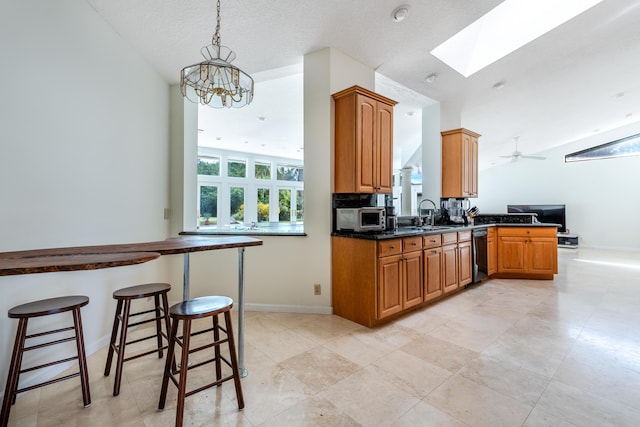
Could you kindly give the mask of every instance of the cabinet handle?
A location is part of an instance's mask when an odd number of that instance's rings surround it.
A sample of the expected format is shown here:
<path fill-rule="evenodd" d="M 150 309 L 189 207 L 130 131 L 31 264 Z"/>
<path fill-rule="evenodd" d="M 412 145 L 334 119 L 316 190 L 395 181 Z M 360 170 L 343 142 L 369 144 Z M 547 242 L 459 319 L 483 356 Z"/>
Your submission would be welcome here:
<path fill-rule="evenodd" d="M 395 249 L 395 246 L 391 245 L 390 248 L 391 249 Z"/>
<path fill-rule="evenodd" d="M 417 246 L 417 243 L 415 242 L 412 243 L 413 246 Z"/>

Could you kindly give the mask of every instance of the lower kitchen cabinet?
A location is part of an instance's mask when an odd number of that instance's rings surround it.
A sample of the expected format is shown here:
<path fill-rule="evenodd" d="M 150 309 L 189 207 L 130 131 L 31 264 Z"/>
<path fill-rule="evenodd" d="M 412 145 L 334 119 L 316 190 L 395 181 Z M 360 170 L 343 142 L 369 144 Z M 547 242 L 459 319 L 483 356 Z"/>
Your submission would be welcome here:
<path fill-rule="evenodd" d="M 443 270 L 444 281 L 443 286 L 443 290 L 445 294 L 463 287 L 472 282 L 472 274 L 471 231 L 462 231 L 455 233 L 450 233 L 442 234 Z"/>
<path fill-rule="evenodd" d="M 557 259 L 557 229 L 553 227 L 538 227 L 498 227 L 498 259 L 497 274 L 502 277 L 551 279 L 558 272 Z"/>
<path fill-rule="evenodd" d="M 378 255 L 378 309 L 376 318 L 381 319 L 422 303 L 423 299 L 422 264 L 422 237 L 407 237 L 402 239 L 381 240 L 377 243 Z"/>
<path fill-rule="evenodd" d="M 334 314 L 338 315 L 369 327 L 373 326 L 382 320 L 423 303 L 423 285 L 422 236 L 400 238 L 376 241 L 372 240 L 333 236 L 332 241 L 332 298 Z"/>

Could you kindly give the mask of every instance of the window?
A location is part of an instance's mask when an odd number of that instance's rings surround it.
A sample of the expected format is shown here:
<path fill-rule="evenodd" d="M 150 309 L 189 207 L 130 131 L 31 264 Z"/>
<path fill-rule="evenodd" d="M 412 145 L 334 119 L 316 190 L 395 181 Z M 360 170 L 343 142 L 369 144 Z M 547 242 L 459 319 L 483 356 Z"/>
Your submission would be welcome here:
<path fill-rule="evenodd" d="M 199 157 L 198 160 L 197 171 L 198 175 L 220 176 L 220 159 L 216 157 Z"/>
<path fill-rule="evenodd" d="M 278 216 L 279 222 L 291 222 L 291 190 L 281 189 L 279 191 L 279 214 Z"/>
<path fill-rule="evenodd" d="M 228 164 L 227 176 L 231 177 L 246 178 L 246 162 L 241 160 L 229 160 L 227 166 Z"/>
<path fill-rule="evenodd" d="M 199 146 L 198 155 L 198 227 L 205 230 L 245 233 L 248 229 L 253 233 L 299 233 L 304 231 L 304 168 L 301 160 L 272 157 L 262 154 L 258 155 Z"/>
<path fill-rule="evenodd" d="M 230 192 L 230 215 L 232 219 L 238 222 L 242 223 L 244 220 L 244 213 L 245 199 L 244 188 L 240 187 L 231 187 Z"/>
<path fill-rule="evenodd" d="M 298 166 L 286 165 L 280 165 L 280 163 L 277 167 L 277 180 L 303 182 L 303 168 Z"/>
<path fill-rule="evenodd" d="M 271 167 L 270 163 L 255 162 L 255 177 L 256 179 L 260 179 L 269 180 L 271 177 Z"/>
<path fill-rule="evenodd" d="M 303 200 L 304 202 L 304 191 L 302 190 L 297 190 L 296 193 L 296 221 L 298 222 L 302 222 L 304 217 Z"/>
<path fill-rule="evenodd" d="M 587 160 L 593 160 L 620 157 L 635 156 L 640 155 L 640 134 L 636 134 L 631 136 L 593 147 L 566 155 L 565 158 L 565 162 L 571 162 Z"/>
<path fill-rule="evenodd" d="M 258 188 L 257 193 L 257 222 L 269 222 L 269 213 L 270 206 L 269 202 L 270 192 L 268 188 Z"/>
<path fill-rule="evenodd" d="M 218 199 L 218 188 L 215 186 L 211 186 L 201 185 L 199 193 L 199 226 L 204 227 L 218 224 L 217 223 Z"/>

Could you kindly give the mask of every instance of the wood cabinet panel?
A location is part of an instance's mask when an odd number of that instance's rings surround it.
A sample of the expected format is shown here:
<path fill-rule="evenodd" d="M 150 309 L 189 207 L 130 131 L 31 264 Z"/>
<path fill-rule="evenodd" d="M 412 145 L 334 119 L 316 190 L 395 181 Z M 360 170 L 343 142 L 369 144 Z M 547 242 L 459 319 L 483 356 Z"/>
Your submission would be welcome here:
<path fill-rule="evenodd" d="M 443 291 L 445 294 L 458 289 L 458 266 L 457 245 L 442 246 L 443 266 L 442 272 L 443 274 Z"/>
<path fill-rule="evenodd" d="M 472 282 L 472 266 L 471 243 L 470 241 L 466 241 L 458 243 L 458 286 L 462 287 Z"/>
<path fill-rule="evenodd" d="M 377 241 L 378 252 L 378 256 L 382 257 L 392 255 L 397 255 L 402 253 L 402 239 L 392 239 L 388 240 Z"/>
<path fill-rule="evenodd" d="M 421 304 L 423 301 L 423 289 L 422 252 L 420 250 L 403 254 L 403 289 L 404 293 L 403 304 L 403 309 L 415 306 Z"/>
<path fill-rule="evenodd" d="M 377 318 L 382 319 L 388 316 L 402 311 L 403 307 L 402 272 L 402 255 L 395 255 L 393 256 L 382 257 L 378 259 L 378 307 Z"/>
<path fill-rule="evenodd" d="M 424 301 L 429 301 L 439 297 L 443 294 L 443 264 L 442 247 L 437 247 L 435 248 L 425 249 L 423 253 L 423 264 L 424 286 Z"/>
<path fill-rule="evenodd" d="M 497 274 L 512 274 L 508 277 L 537 278 L 552 278 L 557 272 L 557 229 L 553 227 L 498 227 L 497 249 L 498 253 Z"/>
<path fill-rule="evenodd" d="M 446 198 L 451 197 L 459 198 L 474 197 L 478 197 L 478 139 L 480 135 L 465 129 L 455 129 L 448 131 L 442 132 L 442 197 Z"/>
<path fill-rule="evenodd" d="M 423 248 L 431 248 L 440 247 L 442 244 L 442 236 L 439 234 L 435 235 L 429 235 L 423 236 Z"/>
<path fill-rule="evenodd" d="M 335 106 L 335 193 L 392 193 L 393 121 L 393 107 L 397 102 L 358 86 L 354 86 L 333 95 Z"/>
<path fill-rule="evenodd" d="M 416 237 L 411 237 L 403 238 L 403 252 L 410 252 L 423 249 L 422 248 L 422 237 L 418 236 L 414 236 Z"/>

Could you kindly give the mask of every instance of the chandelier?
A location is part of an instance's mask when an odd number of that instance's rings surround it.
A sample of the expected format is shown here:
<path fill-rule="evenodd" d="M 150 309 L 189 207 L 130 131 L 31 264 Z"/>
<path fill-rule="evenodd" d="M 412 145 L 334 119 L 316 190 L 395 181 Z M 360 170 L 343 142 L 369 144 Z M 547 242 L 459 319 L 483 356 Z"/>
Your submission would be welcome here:
<path fill-rule="evenodd" d="M 198 102 L 213 108 L 230 107 L 240 108 L 251 103 L 253 97 L 254 83 L 252 77 L 230 63 L 236 58 L 235 53 L 225 46 L 220 46 L 220 0 L 217 0 L 217 22 L 211 45 L 204 46 L 200 52 L 206 60 L 198 64 L 190 65 L 182 69 L 180 76 L 180 85 L 183 96 L 193 102 Z"/>

